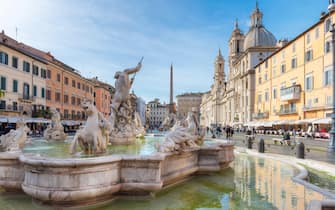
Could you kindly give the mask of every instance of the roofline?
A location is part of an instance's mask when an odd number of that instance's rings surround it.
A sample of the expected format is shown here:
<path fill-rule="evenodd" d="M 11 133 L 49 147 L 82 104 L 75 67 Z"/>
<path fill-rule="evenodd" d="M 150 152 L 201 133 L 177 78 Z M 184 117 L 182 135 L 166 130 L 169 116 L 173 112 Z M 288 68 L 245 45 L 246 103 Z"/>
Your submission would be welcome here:
<path fill-rule="evenodd" d="M 0 41 L 0 45 L 2 45 L 13 50 L 23 54 L 33 59 L 37 60 L 42 63 L 47 65 L 48 63 L 48 61 L 33 54 L 29 53 L 25 51 L 14 47 L 5 43 L 1 42 Z"/>
<path fill-rule="evenodd" d="M 314 24 L 301 33 L 296 36 L 296 37 L 291 40 L 286 44 L 275 51 L 268 56 L 262 61 L 253 68 L 255 68 L 259 66 L 265 62 L 270 57 L 274 55 L 283 49 L 287 47 L 295 41 L 297 40 L 308 32 L 312 29 L 319 25 L 322 22 L 327 18 L 330 17 L 331 14 L 335 13 L 335 11 L 333 11 L 326 13 L 326 14 L 319 18 L 319 20 Z"/>

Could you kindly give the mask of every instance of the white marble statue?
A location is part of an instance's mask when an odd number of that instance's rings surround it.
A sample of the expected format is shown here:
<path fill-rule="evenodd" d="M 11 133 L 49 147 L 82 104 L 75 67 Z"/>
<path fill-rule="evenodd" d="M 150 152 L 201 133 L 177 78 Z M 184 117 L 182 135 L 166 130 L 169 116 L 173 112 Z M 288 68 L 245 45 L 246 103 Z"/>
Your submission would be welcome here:
<path fill-rule="evenodd" d="M 110 140 L 112 144 L 126 144 L 133 143 L 138 132 L 138 128 L 135 124 L 135 113 L 134 109 L 131 105 L 129 92 L 131 88 L 134 78 L 130 79 L 129 75 L 137 73 L 141 69 L 143 57 L 136 67 L 127 69 L 123 71 L 119 71 L 115 73 L 115 93 L 112 99 L 111 108 L 111 114 L 109 119 L 110 123 Z"/>
<path fill-rule="evenodd" d="M 199 124 L 198 124 L 196 120 L 195 113 L 189 112 L 185 122 L 177 121 L 175 125 L 171 130 L 165 137 L 165 139 L 161 144 L 157 144 L 156 146 L 158 151 L 161 152 L 182 152 L 183 150 L 190 149 L 199 148 L 199 147 L 203 142 L 204 135 L 200 132 Z"/>
<path fill-rule="evenodd" d="M 166 131 L 171 129 L 176 123 L 177 122 L 177 118 L 175 114 L 174 113 L 170 113 L 163 121 L 160 127 L 160 129 Z"/>
<path fill-rule="evenodd" d="M 27 138 L 27 132 L 31 131 L 30 130 L 26 125 L 23 119 L 19 119 L 16 124 L 16 130 L 12 130 L 8 133 L 5 135 L 0 136 L 0 150 L 1 152 L 12 151 L 20 151 L 23 149 L 25 142 Z"/>
<path fill-rule="evenodd" d="M 50 123 L 47 128 L 44 132 L 44 138 L 47 140 L 65 140 L 67 136 L 64 131 L 64 128 L 62 124 L 61 123 L 61 118 L 59 112 L 54 108 L 50 108 L 50 111 L 52 115 L 51 121 L 51 125 Z"/>
<path fill-rule="evenodd" d="M 107 147 L 107 143 L 109 140 L 109 136 L 110 124 L 90 101 L 84 99 L 82 106 L 86 113 L 88 117 L 85 125 L 80 128 L 76 133 L 72 142 L 71 147 L 71 154 L 76 153 L 78 145 L 86 154 L 95 154 L 102 153 L 106 152 Z"/>

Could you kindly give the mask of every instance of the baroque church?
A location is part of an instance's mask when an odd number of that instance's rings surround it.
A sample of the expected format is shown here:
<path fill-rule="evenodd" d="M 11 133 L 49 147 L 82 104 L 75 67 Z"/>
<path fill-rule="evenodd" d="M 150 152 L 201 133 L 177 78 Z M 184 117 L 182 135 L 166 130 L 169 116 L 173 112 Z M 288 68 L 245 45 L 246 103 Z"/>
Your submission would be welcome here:
<path fill-rule="evenodd" d="M 229 67 L 228 76 L 225 75 L 224 66 L 225 61 L 220 49 L 214 63 L 214 83 L 211 87 L 210 91 L 203 95 L 200 111 L 201 115 L 200 121 L 202 126 L 213 126 L 218 125 L 222 126 L 229 125 L 240 125 L 252 121 L 254 111 L 255 95 L 255 71 L 254 67 L 267 57 L 273 52 L 279 48 L 276 38 L 271 32 L 267 30 L 263 24 L 263 15 L 256 2 L 256 7 L 251 15 L 251 21 L 249 30 L 245 35 L 241 30 L 236 19 L 234 29 L 229 40 L 229 58 L 228 56 Z"/>

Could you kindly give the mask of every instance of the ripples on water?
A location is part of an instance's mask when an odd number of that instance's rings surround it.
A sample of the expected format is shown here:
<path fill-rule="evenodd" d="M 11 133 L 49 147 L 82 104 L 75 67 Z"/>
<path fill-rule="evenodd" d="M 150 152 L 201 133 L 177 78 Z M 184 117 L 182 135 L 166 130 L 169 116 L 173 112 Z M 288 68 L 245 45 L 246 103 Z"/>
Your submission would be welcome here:
<path fill-rule="evenodd" d="M 290 166 L 277 161 L 259 158 L 250 157 L 245 155 L 237 155 L 232 167 L 219 173 L 208 175 L 195 176 L 186 182 L 165 189 L 156 194 L 154 198 L 120 198 L 103 206 L 83 209 L 100 210 L 156 210 L 181 209 L 186 210 L 190 209 L 213 210 L 224 209 L 241 210 L 245 209 L 254 210 L 265 210 L 278 209 L 282 210 L 299 209 L 306 209 L 310 200 L 317 199 L 323 199 L 323 196 L 318 193 L 308 190 L 303 186 L 292 182 L 291 177 L 297 174 L 297 170 Z M 31 209 L 47 209 L 49 208 L 34 205 L 29 197 L 22 194 L 9 194 L 3 193 L 0 197 L 0 209 L 30 210 Z"/>

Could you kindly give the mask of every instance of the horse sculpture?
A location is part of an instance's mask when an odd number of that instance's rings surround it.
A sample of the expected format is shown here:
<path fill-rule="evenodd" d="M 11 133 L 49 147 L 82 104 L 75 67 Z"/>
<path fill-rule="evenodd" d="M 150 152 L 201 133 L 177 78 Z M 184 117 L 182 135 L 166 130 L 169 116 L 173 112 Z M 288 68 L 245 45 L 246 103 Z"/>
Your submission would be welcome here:
<path fill-rule="evenodd" d="M 199 147 L 203 142 L 203 135 L 201 135 L 199 130 L 198 124 L 194 115 L 192 112 L 189 112 L 184 124 L 180 123 L 178 124 L 180 125 L 175 125 L 171 131 L 165 136 L 165 140 L 160 144 L 156 145 L 157 148 L 159 152 L 180 152 L 186 149 L 194 149 L 199 148 Z"/>
<path fill-rule="evenodd" d="M 87 154 L 95 154 L 102 153 L 106 152 L 107 147 L 107 143 L 109 140 L 109 130 L 110 124 L 90 101 L 84 100 L 82 106 L 88 116 L 87 120 L 85 124 L 82 128 L 77 131 L 72 142 L 71 147 L 71 152 L 73 155 L 76 151 L 78 144 L 82 150 Z"/>
<path fill-rule="evenodd" d="M 31 131 L 30 130 L 26 125 L 23 119 L 19 119 L 17 122 L 17 126 L 16 130 L 12 130 L 7 134 L 0 137 L 0 150 L 1 152 L 12 151 L 19 151 L 23 149 L 25 142 L 27 138 L 27 132 Z"/>

